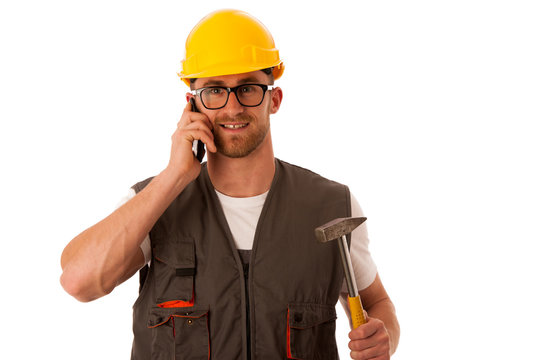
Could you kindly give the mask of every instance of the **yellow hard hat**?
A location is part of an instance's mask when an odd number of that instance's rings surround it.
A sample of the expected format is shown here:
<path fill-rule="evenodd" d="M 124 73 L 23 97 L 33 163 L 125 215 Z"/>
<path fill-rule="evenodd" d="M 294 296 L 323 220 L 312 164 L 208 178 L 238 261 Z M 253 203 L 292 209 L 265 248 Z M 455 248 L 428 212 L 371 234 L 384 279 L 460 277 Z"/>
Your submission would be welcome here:
<path fill-rule="evenodd" d="M 278 79 L 284 71 L 284 66 L 271 34 L 263 24 L 252 16 L 245 12 L 237 10 L 226 9 L 213 12 L 202 19 L 191 31 L 186 41 L 185 57 L 181 64 L 181 69 L 178 75 L 189 87 L 189 79 L 244 73 L 273 67 L 274 79 Z"/>

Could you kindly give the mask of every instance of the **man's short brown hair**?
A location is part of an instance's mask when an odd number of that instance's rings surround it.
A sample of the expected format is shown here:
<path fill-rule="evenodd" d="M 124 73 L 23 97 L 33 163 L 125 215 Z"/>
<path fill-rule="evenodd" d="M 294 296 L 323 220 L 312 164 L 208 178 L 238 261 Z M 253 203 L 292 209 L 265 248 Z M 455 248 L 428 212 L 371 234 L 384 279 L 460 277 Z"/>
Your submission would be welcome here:
<path fill-rule="evenodd" d="M 273 72 L 273 67 L 271 67 L 269 68 L 262 69 L 259 71 L 263 71 L 265 74 L 269 75 L 270 79 L 271 80 L 270 85 L 273 85 L 274 81 Z M 196 78 L 191 78 L 189 79 L 190 83 L 190 86 L 191 90 L 195 90 L 193 88 L 193 83 L 198 79 Z"/>

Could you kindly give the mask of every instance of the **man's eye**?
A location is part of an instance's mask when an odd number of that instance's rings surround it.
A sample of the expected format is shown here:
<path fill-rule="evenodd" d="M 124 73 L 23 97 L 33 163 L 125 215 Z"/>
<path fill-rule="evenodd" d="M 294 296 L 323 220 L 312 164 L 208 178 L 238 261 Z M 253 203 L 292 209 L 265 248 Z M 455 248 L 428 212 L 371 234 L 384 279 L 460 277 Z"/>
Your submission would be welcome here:
<path fill-rule="evenodd" d="M 220 88 L 210 88 L 205 90 L 205 93 L 210 96 L 216 96 L 221 95 L 227 92 L 225 91 L 227 90 Z"/>
<path fill-rule="evenodd" d="M 255 91 L 254 86 L 248 85 L 246 86 L 244 86 L 240 88 L 240 92 L 245 94 Z"/>

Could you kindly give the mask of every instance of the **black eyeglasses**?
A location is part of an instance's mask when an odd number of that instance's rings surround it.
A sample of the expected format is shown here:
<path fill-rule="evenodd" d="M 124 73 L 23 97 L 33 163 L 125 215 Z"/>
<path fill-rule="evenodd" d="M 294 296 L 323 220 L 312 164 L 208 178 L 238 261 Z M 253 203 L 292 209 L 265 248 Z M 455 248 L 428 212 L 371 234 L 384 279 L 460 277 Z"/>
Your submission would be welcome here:
<path fill-rule="evenodd" d="M 225 107 L 228 101 L 230 93 L 233 92 L 241 105 L 247 107 L 255 107 L 261 105 L 267 90 L 274 90 L 273 86 L 261 84 L 244 84 L 231 88 L 227 87 L 215 86 L 206 87 L 191 91 L 191 94 L 195 96 L 199 96 L 204 107 L 208 109 L 215 110 Z"/>

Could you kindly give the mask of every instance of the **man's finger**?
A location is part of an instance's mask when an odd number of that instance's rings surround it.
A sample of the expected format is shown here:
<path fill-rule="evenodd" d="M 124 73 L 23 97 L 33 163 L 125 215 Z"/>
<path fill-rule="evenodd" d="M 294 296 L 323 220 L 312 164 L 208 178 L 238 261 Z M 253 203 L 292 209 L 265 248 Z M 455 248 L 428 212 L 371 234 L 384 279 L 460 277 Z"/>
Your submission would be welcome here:
<path fill-rule="evenodd" d="M 217 149 L 215 144 L 213 138 L 212 134 L 208 135 L 208 133 L 204 131 L 200 130 L 198 130 L 195 134 L 195 138 L 203 142 L 207 148 L 207 150 L 213 153 L 217 152 Z"/>
<path fill-rule="evenodd" d="M 349 338 L 352 340 L 358 340 L 365 339 L 373 335 L 377 330 L 377 323 L 368 318 L 366 323 L 353 330 L 349 333 Z"/>
<path fill-rule="evenodd" d="M 196 140 L 202 140 L 207 147 L 209 151 L 214 153 L 217 152 L 217 149 L 214 142 L 214 135 L 210 128 L 207 126 L 207 122 L 196 121 L 190 124 L 184 128 L 184 131 L 189 131 L 191 136 L 194 139 L 187 139 L 191 141 Z"/>
<path fill-rule="evenodd" d="M 386 360 L 390 358 L 384 354 L 380 354 L 379 355 L 377 351 L 372 351 L 371 350 L 369 354 L 362 352 L 351 351 L 350 355 L 352 360 L 362 360 L 366 359 L 373 360 Z"/>
<path fill-rule="evenodd" d="M 350 350 L 355 351 L 362 351 L 373 347 L 377 345 L 377 341 L 378 340 L 373 337 L 369 337 L 371 338 L 360 340 L 353 340 L 349 342 L 348 346 Z"/>
<path fill-rule="evenodd" d="M 195 112 L 193 111 L 193 107 L 190 101 L 188 101 L 185 106 L 181 117 L 178 123 L 179 126 L 182 122 L 188 124 L 197 120 L 204 120 L 208 122 L 210 129 L 211 127 L 212 130 L 213 126 L 210 121 L 206 115 L 200 112 Z"/>

